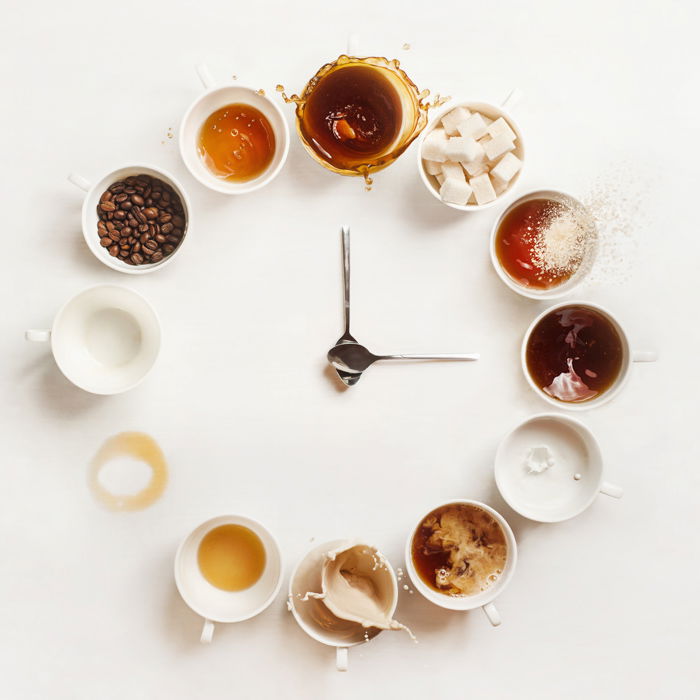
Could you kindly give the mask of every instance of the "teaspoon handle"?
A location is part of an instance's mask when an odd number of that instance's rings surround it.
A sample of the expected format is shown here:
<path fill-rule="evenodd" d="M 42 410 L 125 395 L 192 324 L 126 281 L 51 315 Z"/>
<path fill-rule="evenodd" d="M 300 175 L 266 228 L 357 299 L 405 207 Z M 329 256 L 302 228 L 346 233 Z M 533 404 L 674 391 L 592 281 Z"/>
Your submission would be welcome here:
<path fill-rule="evenodd" d="M 343 225 L 342 230 L 343 271 L 344 293 L 344 310 L 345 334 L 349 334 L 350 328 L 350 230 L 348 225 Z"/>
<path fill-rule="evenodd" d="M 380 360 L 395 359 L 418 360 L 451 360 L 474 361 L 479 359 L 480 355 L 477 353 L 471 353 L 467 354 L 461 353 L 444 353 L 442 354 L 399 354 L 383 355 L 379 357 Z"/>

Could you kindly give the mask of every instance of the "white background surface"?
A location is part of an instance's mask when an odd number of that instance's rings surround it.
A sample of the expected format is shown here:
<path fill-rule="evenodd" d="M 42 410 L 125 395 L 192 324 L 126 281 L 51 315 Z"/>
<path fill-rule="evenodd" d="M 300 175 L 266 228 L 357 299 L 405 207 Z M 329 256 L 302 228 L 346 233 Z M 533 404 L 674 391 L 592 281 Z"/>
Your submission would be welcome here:
<path fill-rule="evenodd" d="M 697 694 L 698 565 L 697 318 L 698 11 L 692 2 L 484 3 L 398 3 L 74 2 L 4 2 L 0 40 L 4 97 L 2 140 L 3 286 L 1 386 L 4 459 L 0 487 L 0 694 L 5 698 L 449 697 L 530 698 L 686 698 Z M 518 191 L 553 185 L 582 197 L 601 174 L 625 164 L 617 192 L 640 187 L 645 211 L 634 231 L 639 246 L 625 284 L 589 285 L 580 296 L 609 305 L 625 324 L 636 348 L 660 350 L 661 362 L 637 367 L 619 399 L 582 417 L 602 441 L 608 479 L 625 486 L 622 502 L 603 497 L 573 522 L 549 526 L 526 522 L 506 507 L 496 492 L 491 465 L 498 441 L 517 421 L 548 407 L 526 387 L 517 359 L 522 332 L 544 306 L 515 296 L 495 277 L 486 254 L 489 228 L 501 208 L 469 216 L 441 206 L 418 182 L 413 149 L 365 192 L 360 181 L 332 176 L 310 160 L 294 136 L 286 169 L 269 188 L 239 199 L 208 192 L 187 175 L 168 132 L 200 90 L 192 65 L 204 58 L 220 81 L 232 76 L 272 93 L 277 82 L 297 91 L 320 65 L 343 52 L 348 31 L 361 32 L 363 52 L 397 56 L 418 85 L 459 98 L 501 99 L 516 84 L 527 94 L 517 113 L 528 142 L 528 167 Z M 494 631 L 481 612 L 455 615 L 403 592 L 397 615 L 421 640 L 390 632 L 350 654 L 350 673 L 335 673 L 332 650 L 308 639 L 285 610 L 283 595 L 257 620 L 218 628 L 210 648 L 198 645 L 200 621 L 179 599 L 172 578 L 172 557 L 179 540 L 203 519 L 225 512 L 243 512 L 263 521 L 280 538 L 287 574 L 311 541 L 359 535 L 376 544 L 400 567 L 405 537 L 426 508 L 455 496 L 485 499 L 511 521 L 520 545 L 520 567 L 498 604 L 505 622 Z M 127 395 L 103 398 L 84 394 L 64 380 L 44 347 L 24 344 L 24 328 L 47 326 L 61 303 L 83 287 L 100 282 L 126 283 L 146 295 L 162 316 L 164 342 L 161 359 L 146 382 Z M 71 169 L 93 180 L 106 170 L 129 161 L 148 161 L 174 171 L 186 184 L 198 217 L 186 252 L 168 268 L 140 279 L 102 267 L 87 250 L 80 233 L 81 193 L 64 179 Z M 88 462 L 105 438 L 128 429 L 153 434 L 166 452 L 172 478 L 162 499 L 144 512 L 106 513 L 85 486 Z M 374 367 L 354 389 L 340 392 L 325 368 L 325 352 L 341 331 L 340 223 L 353 226 L 354 334 L 373 348 L 390 351 L 480 351 L 479 364 Z"/>

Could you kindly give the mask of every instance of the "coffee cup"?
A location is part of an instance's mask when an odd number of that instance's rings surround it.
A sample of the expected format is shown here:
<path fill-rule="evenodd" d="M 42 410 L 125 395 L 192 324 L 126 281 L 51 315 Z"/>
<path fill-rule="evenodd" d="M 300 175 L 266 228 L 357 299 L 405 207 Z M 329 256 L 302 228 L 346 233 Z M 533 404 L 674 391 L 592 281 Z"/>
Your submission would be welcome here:
<path fill-rule="evenodd" d="M 220 85 L 215 82 L 207 66 L 202 64 L 196 66 L 196 71 L 206 91 L 189 106 L 182 120 L 179 132 L 179 145 L 181 157 L 193 177 L 208 188 L 221 193 L 236 195 L 250 193 L 270 183 L 280 172 L 286 161 L 289 149 L 289 128 L 280 108 L 260 90 L 233 83 Z M 241 103 L 252 106 L 261 112 L 268 121 L 275 137 L 275 150 L 271 162 L 263 172 L 252 180 L 241 182 L 230 181 L 218 177 L 209 170 L 200 156 L 197 143 L 200 131 L 207 118 L 218 109 L 234 103 Z"/>
<path fill-rule="evenodd" d="M 306 594 L 322 591 L 322 569 L 327 553 L 348 542 L 344 540 L 334 540 L 315 546 L 299 561 L 290 578 L 288 594 L 288 607 L 298 624 L 310 637 L 323 644 L 336 649 L 336 669 L 343 672 L 348 670 L 348 651 L 350 647 L 365 643 L 380 634 L 382 630 L 375 628 L 365 628 L 358 623 L 342 619 L 334 615 L 318 598 Z M 398 603 L 398 585 L 394 571 L 389 562 L 384 561 L 393 582 L 390 613 L 392 616 Z"/>
<path fill-rule="evenodd" d="M 279 592 L 282 580 L 282 564 L 279 546 L 272 534 L 258 521 L 239 515 L 223 515 L 208 520 L 197 527 L 182 541 L 175 555 L 174 574 L 177 588 L 185 603 L 204 620 L 200 639 L 201 643 L 211 643 L 216 623 L 234 623 L 250 619 L 267 609 Z M 265 554 L 265 561 L 262 573 L 256 582 L 242 590 L 231 591 L 218 588 L 207 580 L 200 569 L 198 562 L 198 552 L 203 539 L 214 529 L 226 525 L 238 525 L 251 531 L 261 541 Z"/>
<path fill-rule="evenodd" d="M 619 394 L 628 379 L 633 363 L 646 362 L 655 362 L 658 357 L 656 352 L 650 351 L 632 351 L 627 334 L 612 313 L 600 305 L 588 302 L 574 300 L 558 303 L 548 308 L 535 318 L 525 333 L 521 347 L 521 364 L 523 373 L 528 384 L 534 392 L 548 403 L 559 408 L 575 411 L 587 410 L 605 404 Z M 528 345 L 535 329 L 544 318 L 567 307 L 574 307 L 584 309 L 589 309 L 603 317 L 612 327 L 619 341 L 621 355 L 620 360 L 620 369 L 610 385 L 595 396 L 581 401 L 570 401 L 558 399 L 547 393 L 535 382 L 528 367 Z"/>
<path fill-rule="evenodd" d="M 589 507 L 600 493 L 619 499 L 623 494 L 622 488 L 604 480 L 602 451 L 596 437 L 583 423 L 567 415 L 551 413 L 542 413 L 531 417 L 518 425 L 501 441 L 496 454 L 494 467 L 496 484 L 503 498 L 511 508 L 526 518 L 541 522 L 559 522 L 575 517 Z M 533 450 L 544 450 L 544 454 L 534 454 Z"/>
<path fill-rule="evenodd" d="M 143 297 L 131 289 L 114 285 L 99 285 L 84 290 L 66 302 L 56 315 L 50 330 L 28 330 L 25 334 L 26 339 L 32 341 L 49 342 L 57 365 L 67 379 L 80 388 L 91 393 L 107 395 L 121 393 L 134 387 L 146 377 L 158 357 L 161 341 L 160 323 L 155 311 Z"/>
<path fill-rule="evenodd" d="M 145 164 L 134 164 L 120 167 L 110 171 L 98 178 L 93 184 L 81 175 L 73 172 L 68 175 L 68 180 L 86 193 L 82 208 L 82 229 L 85 242 L 90 250 L 100 262 L 113 269 L 128 274 L 141 275 L 158 270 L 169 264 L 180 252 L 184 245 L 191 227 L 191 208 L 188 197 L 183 187 L 173 175 L 159 167 Z M 97 225 L 99 220 L 96 210 L 102 195 L 112 184 L 129 176 L 147 175 L 160 180 L 171 186 L 180 198 L 184 210 L 185 226 L 182 239 L 173 252 L 163 257 L 159 262 L 137 265 L 130 265 L 120 258 L 110 255 L 108 248 L 101 246 Z"/>
<path fill-rule="evenodd" d="M 517 546 L 514 534 L 504 517 L 492 508 L 478 501 L 465 499 L 460 499 L 437 505 L 426 512 L 408 536 L 405 549 L 406 570 L 415 589 L 429 601 L 442 608 L 458 611 L 466 611 L 481 608 L 493 626 L 501 625 L 501 617 L 493 601 L 498 597 L 508 584 L 514 572 L 517 560 Z M 471 595 L 450 595 L 431 588 L 421 577 L 416 568 L 413 556 L 413 543 L 420 527 L 427 517 L 436 510 L 453 505 L 465 505 L 483 510 L 496 522 L 503 532 L 506 546 L 506 556 L 504 568 L 496 581 L 483 590 Z"/>

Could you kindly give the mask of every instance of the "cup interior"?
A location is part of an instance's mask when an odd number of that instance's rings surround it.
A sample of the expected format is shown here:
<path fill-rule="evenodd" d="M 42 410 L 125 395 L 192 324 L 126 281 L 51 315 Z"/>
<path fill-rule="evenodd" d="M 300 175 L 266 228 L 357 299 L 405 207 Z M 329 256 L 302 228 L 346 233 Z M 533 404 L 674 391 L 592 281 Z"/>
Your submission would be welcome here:
<path fill-rule="evenodd" d="M 161 336 L 158 318 L 149 303 L 135 291 L 118 286 L 104 285 L 85 290 L 70 300 L 59 313 L 54 322 L 51 339 L 53 352 L 58 366 L 68 379 L 85 390 L 99 394 L 113 394 L 122 392 L 138 384 L 151 369 L 159 353 Z"/>
<path fill-rule="evenodd" d="M 287 156 L 289 147 L 289 132 L 287 123 L 279 107 L 268 98 L 252 88 L 235 85 L 229 85 L 212 89 L 206 92 L 195 101 L 184 116 L 180 130 L 180 152 L 185 164 L 193 176 L 207 187 L 225 194 L 240 194 L 254 191 L 271 181 L 279 172 L 283 166 Z M 217 177 L 206 166 L 198 152 L 198 140 L 201 128 L 208 117 L 214 112 L 221 108 L 234 103 L 244 103 L 257 109 L 267 118 L 275 135 L 275 152 L 272 160 L 267 169 L 256 178 L 243 182 L 233 182 Z"/>
<path fill-rule="evenodd" d="M 497 451 L 495 462 L 495 479 L 501 495 L 511 508 L 525 517 L 542 522 L 559 522 L 576 516 L 591 504 L 599 490 L 603 476 L 602 457 L 597 440 L 586 426 L 573 418 L 559 414 L 541 414 L 530 418 L 518 426 L 502 440 Z M 529 471 L 527 463 L 531 448 L 546 445 L 555 464 L 541 472 Z"/>
<path fill-rule="evenodd" d="M 92 186 L 84 201 L 82 212 L 83 235 L 88 246 L 95 256 L 102 262 L 113 269 L 130 274 L 146 274 L 169 264 L 180 251 L 185 243 L 189 230 L 191 215 L 191 210 L 188 198 L 180 183 L 170 174 L 158 168 L 152 166 L 135 164 L 119 168 L 108 173 Z M 130 265 L 118 258 L 110 255 L 107 248 L 101 246 L 97 228 L 99 219 L 96 211 L 101 196 L 107 188 L 117 181 L 128 177 L 142 174 L 147 175 L 161 180 L 170 185 L 179 196 L 182 203 L 185 215 L 185 226 L 182 240 L 176 249 L 172 253 L 156 263 L 137 265 Z"/>
<path fill-rule="evenodd" d="M 595 222 L 582 203 L 566 193 L 554 190 L 537 190 L 529 193 L 511 203 L 499 216 L 492 229 L 490 241 L 490 253 L 493 266 L 497 274 L 508 287 L 517 293 L 528 298 L 545 300 L 560 298 L 570 293 L 583 282 L 590 272 L 596 259 L 599 247 L 598 232 Z M 573 275 L 561 283 L 549 289 L 539 289 L 525 286 L 511 276 L 503 267 L 497 255 L 496 248 L 496 240 L 500 226 L 506 216 L 516 207 L 531 200 L 544 198 L 553 200 L 580 212 L 585 212 L 585 224 L 590 232 L 580 265 Z"/>
<path fill-rule="evenodd" d="M 269 606 L 279 591 L 281 583 L 281 556 L 278 544 L 272 535 L 260 523 L 244 516 L 226 515 L 214 518 L 203 523 L 187 536 L 178 549 L 175 560 L 175 581 L 182 598 L 189 607 L 204 618 L 217 622 L 230 623 L 248 619 L 260 613 Z M 262 541 L 266 555 L 265 569 L 259 580 L 249 588 L 239 591 L 225 591 L 214 586 L 206 580 L 199 569 L 198 552 L 201 541 L 208 532 L 217 527 L 229 524 L 241 525 L 253 531 Z"/>
<path fill-rule="evenodd" d="M 345 540 L 336 540 L 318 545 L 309 551 L 298 564 L 291 576 L 289 587 L 289 598 L 290 608 L 298 624 L 309 636 L 326 645 L 338 647 L 347 647 L 362 643 L 377 636 L 382 630 L 375 628 L 364 628 L 361 624 L 342 619 L 334 615 L 320 600 L 309 597 L 303 600 L 307 592 L 322 592 L 322 567 L 326 553 L 344 544 Z M 399 597 L 395 595 L 391 613 L 395 610 Z M 393 570 L 387 562 L 391 575 L 395 576 Z"/>
<path fill-rule="evenodd" d="M 572 300 L 553 305 L 537 316 L 526 331 L 521 348 L 521 367 L 526 380 L 535 393 L 550 404 L 558 408 L 573 411 L 584 411 L 608 402 L 617 395 L 624 385 L 628 377 L 631 365 L 631 353 L 627 336 L 623 328 L 612 314 L 604 308 L 594 303 Z M 610 387 L 602 393 L 591 399 L 579 402 L 569 402 L 556 399 L 544 392 L 535 382 L 530 374 L 527 364 L 527 349 L 529 340 L 538 323 L 549 314 L 565 307 L 571 306 L 589 308 L 596 311 L 605 317 L 613 326 L 620 340 L 622 348 L 622 355 L 621 368 L 617 378 Z"/>
<path fill-rule="evenodd" d="M 505 195 L 512 191 L 522 174 L 525 162 L 525 150 L 521 130 L 512 117 L 500 107 L 484 102 L 465 101 L 457 103 L 451 103 L 439 112 L 424 130 L 419 139 L 416 150 L 418 170 L 421 180 L 430 193 L 442 203 L 452 208 L 464 211 L 476 211 L 489 208 L 500 202 Z M 428 174 L 424 166 L 421 152 L 423 141 L 431 131 L 440 125 L 443 117 L 458 106 L 466 107 L 471 111 L 476 111 L 494 121 L 502 116 L 516 134 L 516 142 L 515 149 L 511 152 L 523 162 L 523 166 L 512 178 L 505 189 L 498 194 L 494 201 L 484 204 L 471 204 L 461 205 L 443 201 L 440 195 L 440 185 L 435 176 Z"/>
<path fill-rule="evenodd" d="M 508 583 L 514 571 L 517 560 L 517 544 L 513 533 L 505 518 L 492 508 L 478 501 L 458 499 L 437 505 L 427 511 L 417 522 L 407 539 L 405 554 L 406 570 L 414 586 L 426 599 L 442 608 L 465 611 L 480 607 L 494 600 L 502 591 Z M 499 579 L 485 591 L 469 596 L 453 596 L 436 591 L 423 581 L 414 564 L 412 552 L 414 536 L 426 517 L 436 509 L 453 504 L 463 504 L 477 507 L 489 513 L 496 521 L 504 532 L 507 545 L 507 556 L 504 570 Z"/>

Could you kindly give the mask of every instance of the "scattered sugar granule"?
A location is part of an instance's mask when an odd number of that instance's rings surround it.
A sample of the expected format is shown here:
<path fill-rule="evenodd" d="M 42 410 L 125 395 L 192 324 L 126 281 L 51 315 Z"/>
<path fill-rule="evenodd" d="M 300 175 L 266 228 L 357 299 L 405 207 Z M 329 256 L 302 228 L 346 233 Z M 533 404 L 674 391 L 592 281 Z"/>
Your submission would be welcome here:
<path fill-rule="evenodd" d="M 545 225 L 535 238 L 533 246 L 532 260 L 537 267 L 544 272 L 563 273 L 575 271 L 580 263 L 584 253 L 587 240 L 588 230 L 581 222 L 575 211 L 568 208 L 556 207 Z"/>

